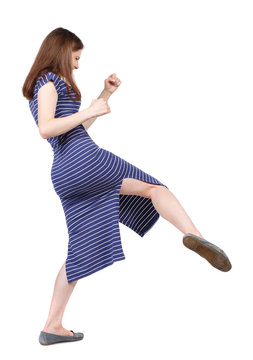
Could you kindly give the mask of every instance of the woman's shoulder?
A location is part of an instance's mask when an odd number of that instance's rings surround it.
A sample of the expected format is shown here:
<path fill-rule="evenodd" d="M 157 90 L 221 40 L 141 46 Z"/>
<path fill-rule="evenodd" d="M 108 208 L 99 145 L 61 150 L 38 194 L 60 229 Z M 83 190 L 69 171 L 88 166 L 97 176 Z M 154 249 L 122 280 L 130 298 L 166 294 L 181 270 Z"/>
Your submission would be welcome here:
<path fill-rule="evenodd" d="M 51 80 L 53 80 L 55 82 L 61 81 L 61 78 L 58 76 L 53 72 L 49 71 L 50 72 L 46 72 L 37 77 L 37 79 L 36 83 L 41 84 L 43 84 Z"/>
<path fill-rule="evenodd" d="M 42 74 L 37 78 L 34 90 L 34 93 L 37 93 L 41 87 L 50 81 L 53 81 L 54 84 L 58 95 L 62 94 L 63 90 L 64 90 L 65 84 L 63 80 L 57 75 L 53 72 L 50 71 L 43 74 Z"/>

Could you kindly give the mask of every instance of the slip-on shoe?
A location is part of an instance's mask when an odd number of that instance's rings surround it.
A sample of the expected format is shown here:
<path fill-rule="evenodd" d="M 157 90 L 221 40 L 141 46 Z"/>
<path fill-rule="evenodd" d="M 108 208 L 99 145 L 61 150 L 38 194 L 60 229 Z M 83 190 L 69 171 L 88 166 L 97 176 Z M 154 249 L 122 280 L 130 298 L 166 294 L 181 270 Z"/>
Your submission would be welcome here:
<path fill-rule="evenodd" d="M 190 233 L 188 233 L 183 236 L 183 244 L 188 248 L 193 251 L 197 253 L 204 258 L 214 267 L 220 270 L 221 271 L 225 272 L 229 271 L 232 267 L 232 266 L 228 257 L 222 249 L 221 249 L 217 246 L 198 236 Z"/>
<path fill-rule="evenodd" d="M 79 332 L 80 333 L 75 333 L 74 331 L 70 330 L 73 334 L 73 336 L 65 336 L 49 333 L 42 331 L 40 332 L 39 341 L 41 345 L 49 345 L 62 342 L 69 342 L 81 340 L 83 339 L 84 334 Z"/>

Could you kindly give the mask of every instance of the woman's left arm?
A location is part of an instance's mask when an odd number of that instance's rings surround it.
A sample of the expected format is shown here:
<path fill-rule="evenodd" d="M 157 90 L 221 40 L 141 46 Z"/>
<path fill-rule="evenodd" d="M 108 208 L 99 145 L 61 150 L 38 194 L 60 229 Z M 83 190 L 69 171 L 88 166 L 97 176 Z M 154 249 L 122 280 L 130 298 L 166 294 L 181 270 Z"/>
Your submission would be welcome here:
<path fill-rule="evenodd" d="M 118 88 L 121 83 L 121 81 L 117 78 L 115 73 L 114 73 L 104 80 L 105 86 L 98 98 L 103 98 L 107 101 L 115 90 Z M 86 131 L 88 129 L 97 118 L 98 117 L 93 117 L 83 123 L 82 124 Z"/>

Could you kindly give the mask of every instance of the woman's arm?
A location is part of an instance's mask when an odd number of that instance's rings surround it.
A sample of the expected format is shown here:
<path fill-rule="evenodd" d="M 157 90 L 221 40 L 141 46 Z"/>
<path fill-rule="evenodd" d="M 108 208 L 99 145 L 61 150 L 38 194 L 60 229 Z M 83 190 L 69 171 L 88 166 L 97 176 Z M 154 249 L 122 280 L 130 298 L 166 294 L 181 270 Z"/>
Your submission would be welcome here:
<path fill-rule="evenodd" d="M 45 139 L 51 137 L 57 136 L 66 132 L 81 124 L 83 124 L 89 119 L 94 118 L 94 112 L 93 114 L 90 108 L 82 110 L 66 117 L 54 118 L 58 96 L 55 86 L 52 81 L 49 81 L 39 89 L 38 94 L 38 124 L 39 130 L 41 137 Z"/>
<path fill-rule="evenodd" d="M 98 117 L 94 117 L 90 118 L 82 123 L 83 127 L 84 127 L 86 131 L 87 130 L 97 118 Z M 111 93 L 110 92 L 104 89 L 99 96 L 98 99 L 100 98 L 104 98 L 107 102 L 111 95 Z"/>

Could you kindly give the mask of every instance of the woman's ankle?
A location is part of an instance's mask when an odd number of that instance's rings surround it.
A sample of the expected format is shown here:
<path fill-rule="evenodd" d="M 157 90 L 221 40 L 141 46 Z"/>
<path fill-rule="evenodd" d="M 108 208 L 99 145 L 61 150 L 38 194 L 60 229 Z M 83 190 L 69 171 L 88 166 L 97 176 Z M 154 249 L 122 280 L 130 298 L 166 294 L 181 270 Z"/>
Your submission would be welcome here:
<path fill-rule="evenodd" d="M 44 327 L 42 331 L 46 331 L 45 332 L 49 329 L 50 329 L 53 330 L 51 329 L 57 330 L 63 328 L 63 326 L 61 322 L 57 322 L 51 321 L 49 322 L 47 322 Z"/>

